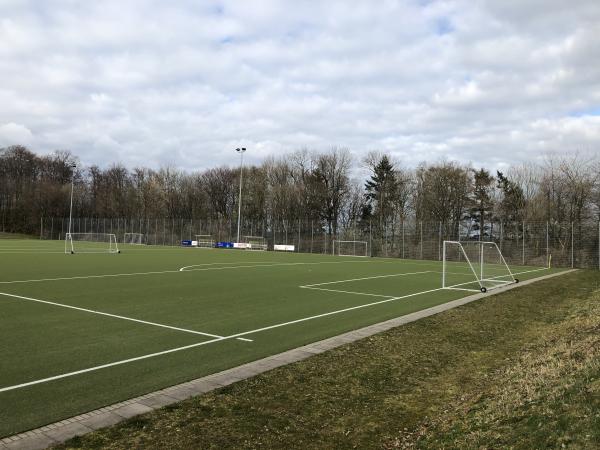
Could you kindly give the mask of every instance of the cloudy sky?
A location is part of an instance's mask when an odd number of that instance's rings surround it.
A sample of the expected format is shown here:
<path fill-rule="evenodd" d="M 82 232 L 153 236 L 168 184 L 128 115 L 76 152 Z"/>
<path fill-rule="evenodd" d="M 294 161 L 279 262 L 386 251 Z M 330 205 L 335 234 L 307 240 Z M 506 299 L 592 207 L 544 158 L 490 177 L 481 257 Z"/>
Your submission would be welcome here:
<path fill-rule="evenodd" d="M 71 149 L 85 164 L 121 162 L 130 167 L 169 165 L 194 169 L 237 163 L 235 146 L 246 145 L 251 162 L 258 162 L 268 155 L 289 153 L 299 148 L 325 150 L 333 146 L 346 147 L 359 159 L 370 150 L 387 151 L 408 166 L 444 158 L 496 167 L 535 160 L 547 152 L 600 152 L 600 2 L 596 0 L 313 0 L 175 0 L 170 2 L 159 0 L 0 0 L 0 147 L 21 143 L 42 154 L 57 149 Z"/>

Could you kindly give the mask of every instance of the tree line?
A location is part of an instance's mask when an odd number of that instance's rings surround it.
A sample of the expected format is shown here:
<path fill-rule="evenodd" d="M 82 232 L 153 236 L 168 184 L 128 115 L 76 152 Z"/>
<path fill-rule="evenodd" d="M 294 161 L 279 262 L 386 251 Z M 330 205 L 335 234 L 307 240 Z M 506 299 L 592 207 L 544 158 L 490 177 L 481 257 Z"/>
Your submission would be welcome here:
<path fill-rule="evenodd" d="M 574 155 L 546 157 L 543 162 L 512 167 L 505 171 L 493 171 L 445 160 L 423 163 L 414 168 L 406 167 L 385 153 L 371 152 L 362 161 L 355 161 L 347 149 L 333 148 L 323 153 L 303 149 L 280 158 L 270 157 L 261 164 L 244 167 L 242 214 L 243 220 L 270 226 L 309 220 L 327 234 L 334 235 L 349 227 L 369 228 L 374 236 L 393 235 L 401 222 L 435 222 L 449 234 L 468 223 L 476 236 L 485 237 L 491 223 L 518 224 L 523 222 L 582 223 L 600 220 L 600 163 L 598 159 Z M 83 167 L 73 153 L 59 150 L 41 157 L 22 145 L 0 148 L 0 215 L 2 231 L 35 234 L 42 218 L 69 216 L 70 179 L 74 180 L 74 216 L 81 217 L 156 219 L 231 220 L 237 217 L 239 168 L 223 166 L 188 173 L 168 166 L 157 170 L 141 167 L 130 170 L 117 162 L 106 169 L 97 166 Z M 358 166 L 368 174 L 364 180 L 356 176 Z"/>

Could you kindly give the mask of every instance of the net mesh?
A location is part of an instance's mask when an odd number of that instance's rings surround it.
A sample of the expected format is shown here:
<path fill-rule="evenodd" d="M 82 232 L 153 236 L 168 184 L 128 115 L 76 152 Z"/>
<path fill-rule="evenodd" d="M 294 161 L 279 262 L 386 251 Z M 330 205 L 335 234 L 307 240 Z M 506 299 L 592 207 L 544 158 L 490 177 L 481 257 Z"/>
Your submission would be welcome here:
<path fill-rule="evenodd" d="M 367 257 L 367 241 L 337 241 L 337 240 L 333 242 L 333 254 L 340 256 L 354 256 Z"/>
<path fill-rule="evenodd" d="M 215 241 L 212 235 L 195 235 L 195 239 L 197 243 L 197 247 L 200 248 L 213 248 L 215 245 Z"/>
<path fill-rule="evenodd" d="M 65 237 L 65 253 L 116 253 L 119 251 L 115 234 L 95 233 L 67 233 Z"/>
<path fill-rule="evenodd" d="M 515 278 L 505 261 L 497 245 L 492 242 L 461 242 L 445 241 L 444 246 L 443 287 L 470 290 L 487 290 L 507 284 L 515 282 Z"/>
<path fill-rule="evenodd" d="M 137 245 L 141 245 L 145 244 L 144 234 L 140 233 L 124 233 L 123 243 L 128 244 Z"/>

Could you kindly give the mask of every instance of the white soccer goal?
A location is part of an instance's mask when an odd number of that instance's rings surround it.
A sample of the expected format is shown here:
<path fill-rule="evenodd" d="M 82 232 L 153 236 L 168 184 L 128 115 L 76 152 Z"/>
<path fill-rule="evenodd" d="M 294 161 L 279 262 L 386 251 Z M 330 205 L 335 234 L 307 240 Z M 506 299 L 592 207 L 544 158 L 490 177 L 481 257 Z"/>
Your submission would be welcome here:
<path fill-rule="evenodd" d="M 514 283 L 518 283 L 518 279 L 514 277 L 499 248 L 495 242 L 479 241 L 444 241 L 443 250 L 442 288 L 449 289 L 486 292 L 491 289 Z"/>
<path fill-rule="evenodd" d="M 243 236 L 243 242 L 247 244 L 246 249 L 251 250 L 255 250 L 266 251 L 268 248 L 267 242 L 265 238 L 261 236 Z"/>
<path fill-rule="evenodd" d="M 332 250 L 334 255 L 343 256 L 347 256 L 368 257 L 368 245 L 366 241 L 335 240 L 333 241 Z"/>
<path fill-rule="evenodd" d="M 99 233 L 67 233 L 65 236 L 65 253 L 120 253 L 115 234 Z"/>
<path fill-rule="evenodd" d="M 146 243 L 144 234 L 140 233 L 124 233 L 123 243 L 127 244 L 138 245 L 143 245 Z"/>
<path fill-rule="evenodd" d="M 215 246 L 215 241 L 212 235 L 195 235 L 196 246 L 199 248 L 214 248 Z"/>

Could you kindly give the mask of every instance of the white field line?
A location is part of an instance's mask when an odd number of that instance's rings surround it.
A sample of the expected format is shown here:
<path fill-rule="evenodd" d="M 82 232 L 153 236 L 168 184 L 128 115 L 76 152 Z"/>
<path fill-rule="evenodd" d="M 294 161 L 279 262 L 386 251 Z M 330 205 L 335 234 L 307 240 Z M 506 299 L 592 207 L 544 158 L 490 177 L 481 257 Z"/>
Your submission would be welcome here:
<path fill-rule="evenodd" d="M 23 296 L 7 293 L 0 292 L 0 295 L 19 299 L 34 302 L 70 309 L 113 318 L 159 327 L 199 335 L 220 339 L 225 338 L 222 336 L 178 327 L 152 322 L 128 317 L 80 307 L 44 300 Z"/>
<path fill-rule="evenodd" d="M 127 359 L 64 374 L 11 386 L 0 388 L 0 393 L 34 385 L 78 375 L 94 371 L 138 361 L 185 350 L 229 339 L 237 339 L 252 334 L 273 329 L 333 315 L 390 302 L 420 295 L 440 291 L 444 288 L 437 288 L 397 297 L 393 297 L 388 299 L 333 311 L 296 320 L 282 323 L 260 328 L 228 336 L 198 343 L 132 358 Z M 544 268 L 530 271 L 519 272 L 518 274 L 548 269 Z"/>
<path fill-rule="evenodd" d="M 548 270 L 550 269 L 546 267 L 542 267 L 544 268 L 541 268 L 529 270 L 518 272 L 513 272 L 512 275 L 518 275 L 528 273 L 536 272 L 541 271 Z M 500 278 L 510 276 L 510 274 L 503 274 L 505 275 L 500 275 L 493 277 L 486 278 L 485 281 L 489 281 Z M 472 275 L 472 273 L 464 272 L 445 272 L 448 273 L 458 275 Z M 441 274 L 443 272 L 436 272 Z M 476 282 L 476 279 L 475 281 L 472 282 Z"/>
<path fill-rule="evenodd" d="M 65 254 L 64 250 L 62 251 L 4 251 L 0 250 L 0 254 Z"/>
<path fill-rule="evenodd" d="M 252 334 L 316 319 L 346 312 L 378 305 L 389 302 L 403 299 L 442 290 L 442 288 L 428 290 L 365 304 L 324 313 L 286 322 L 268 326 L 252 330 L 223 337 L 213 339 L 199 343 L 189 345 L 127 359 L 59 375 L 11 386 L 0 388 L 0 393 L 39 384 L 57 380 L 90 372 L 142 360 L 189 349 L 225 340 L 236 339 Z"/>
<path fill-rule="evenodd" d="M 27 283 L 51 281 L 59 281 L 68 280 L 87 279 L 106 278 L 117 277 L 136 276 L 175 273 L 182 272 L 182 269 L 176 270 L 153 271 L 145 272 L 122 273 L 114 274 L 92 275 L 87 275 L 68 277 L 63 277 L 36 279 L 5 281 L 0 281 L 0 284 L 10 284 Z M 259 267 L 269 267 L 295 265 L 310 265 L 333 264 L 358 263 L 364 263 L 370 261 L 330 261 L 326 262 L 314 262 L 292 263 L 260 264 L 236 266 L 214 267 L 184 270 L 183 272 L 217 270 L 236 269 Z M 240 264 L 238 263 L 214 263 L 217 264 Z"/>
<path fill-rule="evenodd" d="M 266 267 L 283 266 L 313 265 L 336 264 L 361 263 L 371 262 L 369 261 L 328 261 L 324 262 L 293 262 L 289 263 L 277 262 L 275 263 L 257 262 L 251 265 L 235 266 L 230 266 L 219 268 L 201 269 L 194 269 L 197 265 L 184 266 L 178 270 L 181 272 L 211 270 L 229 269 L 246 268 Z"/>
<path fill-rule="evenodd" d="M 315 290 L 331 292 L 343 293 L 357 295 L 388 298 L 393 298 L 393 296 L 376 294 L 367 293 L 350 291 L 340 290 L 322 288 L 306 286 L 300 286 L 300 288 Z"/>
<path fill-rule="evenodd" d="M 419 271 L 421 272 L 402 273 L 386 275 L 375 276 L 359 278 L 342 280 L 305 285 L 299 286 L 302 288 L 307 288 L 324 285 L 341 283 L 348 282 L 365 280 L 372 279 L 384 278 L 393 277 L 406 276 L 422 274 L 429 273 L 437 273 L 434 271 Z"/>
<path fill-rule="evenodd" d="M 34 385 L 40 384 L 57 380 L 94 371 L 138 361 L 176 352 L 205 345 L 226 339 L 227 338 L 215 338 L 215 339 L 163 351 L 118 361 L 111 363 L 71 372 L 46 378 L 11 386 L 0 388 L 0 393 L 14 390 Z"/>
<path fill-rule="evenodd" d="M 502 275 L 494 277 L 479 280 L 473 280 L 466 282 L 456 284 L 446 287 L 446 289 L 463 290 L 470 290 L 468 289 L 460 289 L 457 287 L 475 283 L 479 283 L 479 281 L 484 281 L 501 284 L 512 284 L 512 282 L 503 280 L 496 280 L 499 278 L 508 276 L 510 275 Z M 536 269 L 526 271 L 518 272 L 513 273 L 512 275 L 520 275 L 520 274 L 536 272 L 544 270 L 550 270 L 547 268 L 542 268 Z M 459 275 L 470 275 L 467 273 L 453 273 Z"/>

